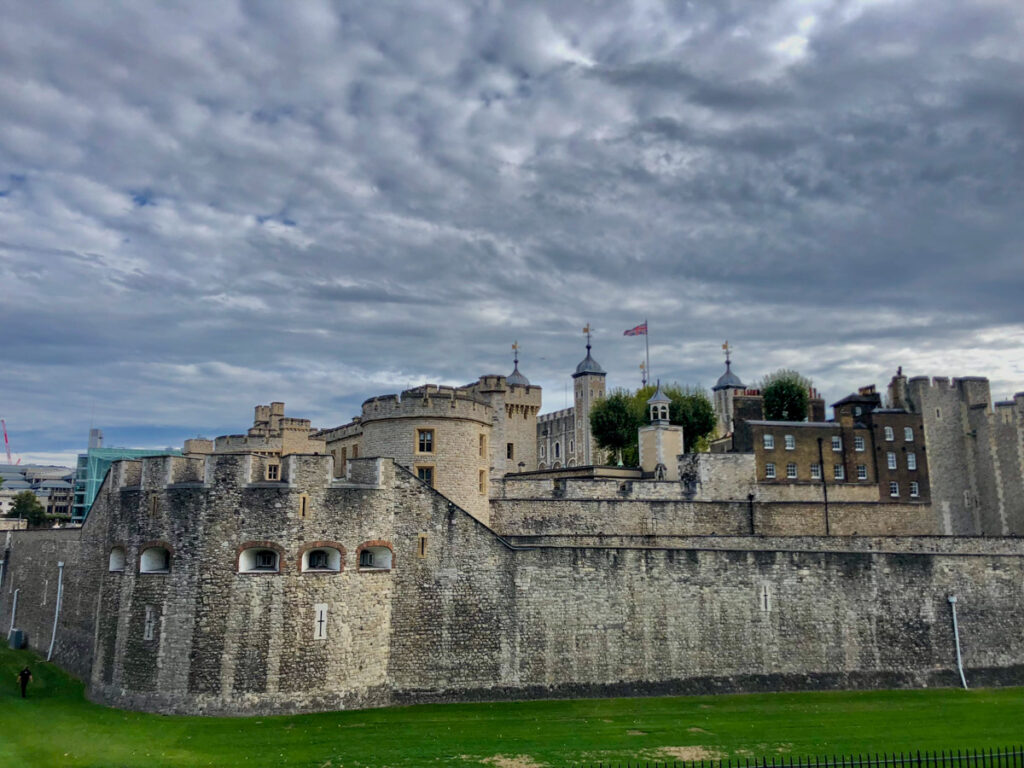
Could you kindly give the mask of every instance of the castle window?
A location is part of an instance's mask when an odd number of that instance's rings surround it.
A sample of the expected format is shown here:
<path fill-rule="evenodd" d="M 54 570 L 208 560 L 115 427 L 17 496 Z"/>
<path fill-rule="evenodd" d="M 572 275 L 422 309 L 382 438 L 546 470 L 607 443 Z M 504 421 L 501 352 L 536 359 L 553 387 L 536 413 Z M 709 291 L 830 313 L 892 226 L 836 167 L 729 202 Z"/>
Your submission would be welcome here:
<path fill-rule="evenodd" d="M 358 445 L 353 445 L 352 447 L 351 458 L 354 459 L 358 458 L 359 450 L 359 449 Z"/>
<path fill-rule="evenodd" d="M 144 549 L 140 556 L 140 573 L 168 573 L 170 569 L 170 553 L 168 549 L 158 546 Z"/>
<path fill-rule="evenodd" d="M 121 572 L 125 571 L 126 559 L 124 547 L 116 546 L 111 549 L 109 554 L 108 569 L 111 572 Z"/>
<path fill-rule="evenodd" d="M 776 479 L 776 468 L 774 463 L 770 462 L 765 464 L 765 475 L 766 479 Z"/>
<path fill-rule="evenodd" d="M 897 469 L 897 458 L 895 452 L 887 452 L 886 456 L 887 460 L 887 469 L 893 470 Z"/>
<path fill-rule="evenodd" d="M 884 437 L 886 441 L 894 441 L 894 429 L 890 426 L 885 426 L 884 429 Z"/>
<path fill-rule="evenodd" d="M 149 514 L 154 517 L 158 514 L 159 510 L 159 498 L 155 493 L 150 498 Z"/>
<path fill-rule="evenodd" d="M 335 547 L 322 546 L 308 550 L 302 554 L 301 567 L 301 572 L 339 572 L 342 568 L 342 552 Z"/>
<path fill-rule="evenodd" d="M 910 496 L 916 498 L 920 496 L 920 488 L 918 482 L 912 481 L 910 484 Z"/>
<path fill-rule="evenodd" d="M 867 466 L 864 464 L 857 464 L 857 476 L 858 480 L 868 480 Z"/>
<path fill-rule="evenodd" d="M 514 459 L 514 444 L 510 442 L 506 446 L 506 459 L 510 460 Z M 557 455 L 557 443 L 556 445 L 556 457 Z"/>
<path fill-rule="evenodd" d="M 434 453 L 434 429 L 417 429 L 417 453 Z"/>
<path fill-rule="evenodd" d="M 432 488 L 434 487 L 434 467 L 427 465 L 418 465 L 415 467 L 417 478 Z"/>
<path fill-rule="evenodd" d="M 770 434 L 763 434 L 763 446 L 765 450 L 774 450 L 774 436 Z"/>
<path fill-rule="evenodd" d="M 819 480 L 822 478 L 822 468 L 821 464 L 817 463 L 812 463 L 810 466 L 810 475 L 812 479 Z"/>
<path fill-rule="evenodd" d="M 840 464 L 836 464 L 834 467 L 834 480 L 845 480 L 845 469 L 844 465 Z"/>
<path fill-rule="evenodd" d="M 486 435 L 480 433 L 479 438 L 479 457 L 486 457 L 487 453 L 487 440 Z"/>
<path fill-rule="evenodd" d="M 541 444 L 539 448 L 539 454 L 542 459 L 546 456 L 546 449 L 545 445 Z"/>
<path fill-rule="evenodd" d="M 251 547 L 243 549 L 238 555 L 238 573 L 278 573 L 280 560 L 278 551 L 265 547 Z"/>
<path fill-rule="evenodd" d="M 940 408 L 936 408 L 935 411 L 935 417 L 937 420 L 941 419 L 941 412 Z"/>
<path fill-rule="evenodd" d="M 785 450 L 795 450 L 796 446 L 796 443 L 794 435 L 787 434 L 784 437 Z"/>
<path fill-rule="evenodd" d="M 832 436 L 831 441 L 831 447 L 834 452 L 842 452 L 842 438 L 839 436 Z"/>
<path fill-rule="evenodd" d="M 360 570 L 391 570 L 393 558 L 391 548 L 384 546 L 372 546 L 361 549 L 359 556 L 359 566 Z"/>
<path fill-rule="evenodd" d="M 791 462 L 787 464 L 787 479 L 797 479 L 797 465 Z"/>
<path fill-rule="evenodd" d="M 554 455 L 556 459 L 561 457 L 560 456 L 560 442 L 555 442 L 554 449 Z"/>
<path fill-rule="evenodd" d="M 914 433 L 912 427 L 908 426 L 904 428 L 904 440 L 907 442 L 913 442 L 914 438 Z"/>
<path fill-rule="evenodd" d="M 575 444 L 574 440 L 570 440 L 569 448 L 570 454 L 576 453 L 575 452 Z"/>
<path fill-rule="evenodd" d="M 907 470 L 917 470 L 916 454 L 911 452 L 907 454 Z"/>
<path fill-rule="evenodd" d="M 899 497 L 899 486 L 897 482 L 891 481 L 889 484 L 890 497 Z"/>
<path fill-rule="evenodd" d="M 428 536 L 424 533 L 420 533 L 418 536 L 417 545 L 417 557 L 422 558 L 426 558 Z"/>
<path fill-rule="evenodd" d="M 478 489 L 480 494 L 486 494 L 487 488 L 486 490 L 487 471 L 482 469 L 478 471 Z"/>
<path fill-rule="evenodd" d="M 340 459 L 339 472 L 338 476 L 340 477 L 346 474 L 347 463 L 348 455 L 347 447 L 342 447 L 340 453 Z"/>
<path fill-rule="evenodd" d="M 862 408 L 859 406 L 855 406 L 853 410 L 854 416 L 858 416 L 862 415 Z"/>
<path fill-rule="evenodd" d="M 859 452 L 863 452 L 865 449 L 865 440 L 863 436 L 854 436 L 854 445 L 855 451 Z"/>
<path fill-rule="evenodd" d="M 275 481 L 279 479 L 279 471 L 280 469 L 278 464 L 268 464 L 266 468 L 266 479 L 269 481 Z"/>

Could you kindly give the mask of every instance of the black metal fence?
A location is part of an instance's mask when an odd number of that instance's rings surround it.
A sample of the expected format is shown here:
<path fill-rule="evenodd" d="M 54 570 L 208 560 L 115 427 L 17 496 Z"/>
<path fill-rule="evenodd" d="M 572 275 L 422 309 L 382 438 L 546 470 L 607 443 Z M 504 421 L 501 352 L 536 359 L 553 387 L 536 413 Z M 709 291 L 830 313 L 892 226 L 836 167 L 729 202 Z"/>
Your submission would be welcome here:
<path fill-rule="evenodd" d="M 831 755 L 804 757 L 780 757 L 740 758 L 725 760 L 638 760 L 572 764 L 573 768 L 1024 768 L 1024 746 L 995 749 L 968 749 L 882 753 L 861 753 L 854 755 Z"/>

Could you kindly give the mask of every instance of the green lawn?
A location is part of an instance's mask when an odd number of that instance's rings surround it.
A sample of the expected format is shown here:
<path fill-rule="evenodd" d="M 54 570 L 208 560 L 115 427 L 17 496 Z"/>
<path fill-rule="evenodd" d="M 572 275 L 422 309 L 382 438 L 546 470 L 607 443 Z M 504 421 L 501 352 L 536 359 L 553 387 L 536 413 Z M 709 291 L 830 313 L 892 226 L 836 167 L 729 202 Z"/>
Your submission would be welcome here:
<path fill-rule="evenodd" d="M 1024 740 L 1024 689 L 839 692 L 421 706 L 297 716 L 234 719 L 156 716 L 104 708 L 84 701 L 82 684 L 28 652 L 0 651 L 0 767 L 80 766 L 111 768 L 118 766 L 316 766 L 326 768 L 358 766 L 488 766 L 495 768 L 562 766 L 581 761 L 668 760 L 695 757 L 790 756 L 831 753 L 1003 746 Z M 36 677 L 27 700 L 20 700 L 14 674 L 27 663 Z"/>

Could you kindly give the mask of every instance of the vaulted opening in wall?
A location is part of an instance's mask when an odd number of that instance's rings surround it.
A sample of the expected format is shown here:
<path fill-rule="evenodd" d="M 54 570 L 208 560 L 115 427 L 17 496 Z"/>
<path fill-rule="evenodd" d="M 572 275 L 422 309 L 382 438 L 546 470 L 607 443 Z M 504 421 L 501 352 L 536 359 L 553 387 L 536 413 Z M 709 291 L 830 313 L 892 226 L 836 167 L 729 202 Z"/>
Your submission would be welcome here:
<path fill-rule="evenodd" d="M 338 549 L 331 547 L 320 547 L 303 552 L 301 571 L 306 572 L 340 572 L 342 559 L 341 553 Z"/>
<path fill-rule="evenodd" d="M 279 555 L 274 549 L 254 547 L 243 550 L 239 557 L 239 573 L 270 573 L 279 571 Z"/>
<path fill-rule="evenodd" d="M 116 546 L 111 549 L 109 556 L 108 567 L 109 572 L 124 572 L 126 563 L 126 557 L 124 547 Z"/>
<path fill-rule="evenodd" d="M 150 547 L 143 550 L 140 556 L 140 573 L 167 573 L 170 569 L 170 551 L 163 547 Z"/>
<path fill-rule="evenodd" d="M 359 561 L 359 566 L 360 570 L 389 570 L 392 566 L 392 552 L 388 547 L 380 546 L 366 547 L 360 552 Z"/>

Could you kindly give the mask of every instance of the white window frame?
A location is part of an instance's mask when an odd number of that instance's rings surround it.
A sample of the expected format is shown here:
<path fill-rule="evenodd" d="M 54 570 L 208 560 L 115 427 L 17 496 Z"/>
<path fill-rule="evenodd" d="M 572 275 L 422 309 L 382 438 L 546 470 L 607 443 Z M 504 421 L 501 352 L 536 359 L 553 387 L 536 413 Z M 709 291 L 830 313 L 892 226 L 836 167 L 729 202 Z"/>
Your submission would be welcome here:
<path fill-rule="evenodd" d="M 857 464 L 857 476 L 858 480 L 867 480 L 868 478 L 867 466 L 864 464 Z"/>
<path fill-rule="evenodd" d="M 811 479 L 816 480 L 821 480 L 822 476 L 822 472 L 821 465 L 817 463 L 812 463 L 810 466 L 810 475 Z"/>
<path fill-rule="evenodd" d="M 884 426 L 884 439 L 888 442 L 894 441 L 894 429 L 890 426 Z"/>
<path fill-rule="evenodd" d="M 916 453 L 910 451 L 907 455 L 907 470 L 917 470 Z"/>
<path fill-rule="evenodd" d="M 765 433 L 763 436 L 763 446 L 764 450 L 774 450 L 774 435 Z"/>
<path fill-rule="evenodd" d="M 886 453 L 887 467 L 890 470 L 896 470 L 898 466 L 896 454 L 895 452 L 890 451 Z"/>
<path fill-rule="evenodd" d="M 776 479 L 776 465 L 772 462 L 767 462 L 765 465 L 765 479 Z"/>
<path fill-rule="evenodd" d="M 865 440 L 863 436 L 854 436 L 854 445 L 855 451 L 860 452 L 865 452 Z"/>
<path fill-rule="evenodd" d="M 914 442 L 914 435 L 913 428 L 907 425 L 904 429 L 904 442 Z"/>
<path fill-rule="evenodd" d="M 920 488 L 919 483 L 915 481 L 910 481 L 910 496 L 914 498 L 920 497 Z"/>
<path fill-rule="evenodd" d="M 841 436 L 834 435 L 831 439 L 832 452 L 842 452 L 842 440 Z"/>
<path fill-rule="evenodd" d="M 840 481 L 845 480 L 845 466 L 842 464 L 834 464 L 834 480 Z"/>
<path fill-rule="evenodd" d="M 787 433 L 784 437 L 785 450 L 790 451 L 795 450 L 796 446 L 795 436 Z"/>
<path fill-rule="evenodd" d="M 897 498 L 899 497 L 899 486 L 898 482 L 894 481 L 890 481 L 889 484 L 890 497 Z"/>
<path fill-rule="evenodd" d="M 793 462 L 788 462 L 786 472 L 787 479 L 797 479 L 797 465 Z"/>

